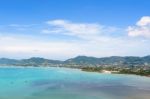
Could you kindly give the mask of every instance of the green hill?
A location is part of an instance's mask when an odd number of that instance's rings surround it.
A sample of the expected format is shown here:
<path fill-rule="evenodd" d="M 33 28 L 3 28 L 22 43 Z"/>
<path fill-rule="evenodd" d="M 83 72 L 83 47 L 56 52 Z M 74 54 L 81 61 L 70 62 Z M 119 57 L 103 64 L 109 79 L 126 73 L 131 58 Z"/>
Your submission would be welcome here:
<path fill-rule="evenodd" d="M 64 66 L 65 68 L 65 66 L 69 67 L 67 66 L 74 67 L 79 67 L 94 66 L 98 67 L 99 66 L 106 66 L 110 67 L 112 66 L 116 66 L 123 67 L 121 66 L 130 67 L 134 66 L 138 67 L 145 66 L 150 67 L 150 56 L 139 57 L 129 56 L 124 57 L 116 56 L 107 57 L 99 58 L 94 57 L 80 56 L 76 56 L 78 57 L 68 59 L 64 61 L 56 60 L 45 59 L 45 58 L 34 57 L 27 59 L 15 60 L 17 59 L 0 58 L 0 65 L 3 66 L 11 66 L 9 65 L 18 66 Z"/>

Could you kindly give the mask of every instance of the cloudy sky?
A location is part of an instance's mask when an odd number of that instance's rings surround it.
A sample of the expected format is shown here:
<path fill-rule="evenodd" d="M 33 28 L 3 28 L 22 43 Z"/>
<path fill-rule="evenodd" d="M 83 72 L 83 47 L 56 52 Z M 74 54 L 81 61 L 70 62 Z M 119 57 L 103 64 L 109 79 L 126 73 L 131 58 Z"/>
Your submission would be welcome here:
<path fill-rule="evenodd" d="M 15 58 L 43 57 L 53 59 L 58 59 L 62 60 L 80 55 L 93 56 L 97 57 L 116 56 L 141 56 L 150 55 L 150 13 L 149 9 L 150 1 L 146 0 L 0 0 L 0 57 Z"/>

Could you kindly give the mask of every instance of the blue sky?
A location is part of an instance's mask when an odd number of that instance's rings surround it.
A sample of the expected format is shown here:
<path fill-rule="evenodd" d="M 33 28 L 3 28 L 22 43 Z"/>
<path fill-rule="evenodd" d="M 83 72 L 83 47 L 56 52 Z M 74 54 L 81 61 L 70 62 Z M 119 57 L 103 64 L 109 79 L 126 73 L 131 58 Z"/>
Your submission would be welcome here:
<path fill-rule="evenodd" d="M 65 59 L 76 56 L 81 55 L 93 56 L 97 57 L 114 56 L 140 56 L 149 55 L 150 51 L 150 13 L 149 11 L 150 7 L 150 0 L 0 0 L 0 42 L 0 57 L 17 58 L 26 58 L 36 56 L 54 59 Z"/>
<path fill-rule="evenodd" d="M 125 26 L 133 24 L 136 21 L 143 15 L 148 16 L 149 14 L 149 9 L 150 1 L 146 0 L 43 0 L 0 0 L 0 6 L 1 6 L 0 10 L 1 14 L 0 18 L 1 24 L 5 24 L 16 23 L 24 24 L 37 23 L 42 22 L 47 20 L 60 19 L 58 18 L 64 19 L 82 22 L 99 22 L 103 24 L 110 25 Z"/>

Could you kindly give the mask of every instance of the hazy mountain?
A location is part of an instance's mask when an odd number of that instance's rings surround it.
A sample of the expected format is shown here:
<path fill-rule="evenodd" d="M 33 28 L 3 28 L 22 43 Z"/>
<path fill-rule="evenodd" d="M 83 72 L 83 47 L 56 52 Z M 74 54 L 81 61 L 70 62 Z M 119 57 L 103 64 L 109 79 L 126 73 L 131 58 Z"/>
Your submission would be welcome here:
<path fill-rule="evenodd" d="M 80 56 L 76 56 L 78 57 L 68 59 L 64 61 L 54 60 L 46 59 L 44 58 L 34 57 L 27 59 L 15 60 L 17 59 L 0 58 L 0 65 L 7 65 L 24 66 L 150 66 L 150 56 L 140 57 L 129 56 L 125 57 L 114 56 L 108 57 L 98 58 L 94 57 Z"/>
<path fill-rule="evenodd" d="M 0 64 L 6 64 L 10 65 L 15 64 L 19 61 L 18 60 L 5 58 L 0 58 Z"/>

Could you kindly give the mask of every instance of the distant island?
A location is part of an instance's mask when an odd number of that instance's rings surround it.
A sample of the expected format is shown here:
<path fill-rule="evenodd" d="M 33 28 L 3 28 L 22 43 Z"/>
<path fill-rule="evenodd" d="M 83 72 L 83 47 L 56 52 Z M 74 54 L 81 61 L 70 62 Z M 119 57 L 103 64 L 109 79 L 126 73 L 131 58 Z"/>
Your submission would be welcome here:
<path fill-rule="evenodd" d="M 56 60 L 46 59 L 44 58 L 34 57 L 27 59 L 22 59 L 18 60 L 16 59 L 0 58 L 0 66 L 22 66 L 26 67 L 30 66 L 39 67 L 62 67 L 75 68 L 79 68 L 83 70 L 84 71 L 100 72 L 107 71 L 111 71 L 112 73 L 129 74 L 134 74 L 139 75 L 150 76 L 150 55 L 148 56 L 141 57 L 129 56 L 124 57 L 116 56 L 107 57 L 99 58 L 94 57 L 80 56 L 76 56 L 78 57 L 68 59 L 64 61 Z"/>

